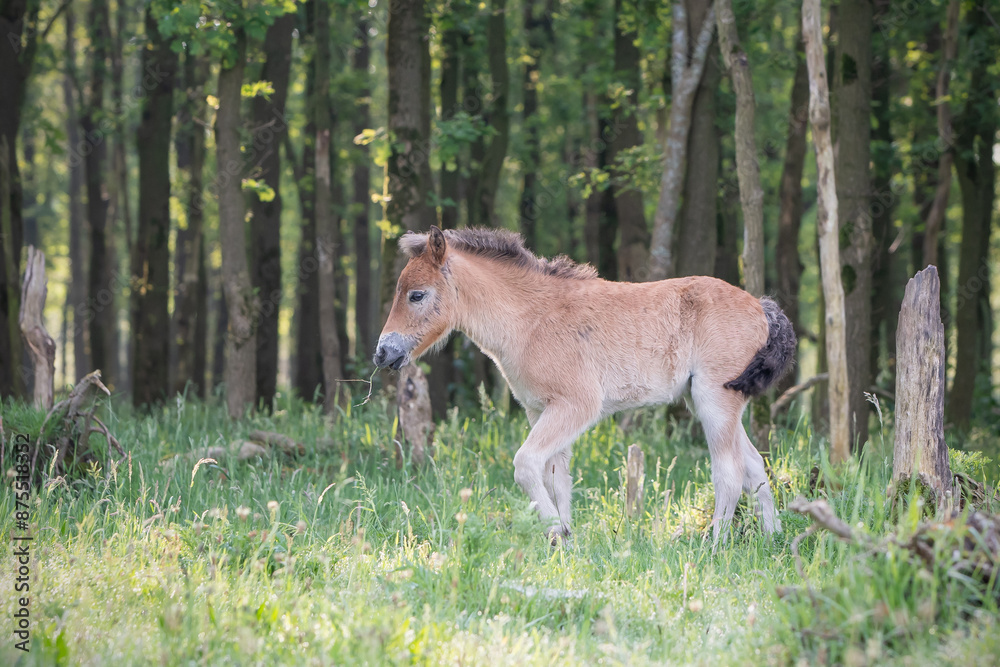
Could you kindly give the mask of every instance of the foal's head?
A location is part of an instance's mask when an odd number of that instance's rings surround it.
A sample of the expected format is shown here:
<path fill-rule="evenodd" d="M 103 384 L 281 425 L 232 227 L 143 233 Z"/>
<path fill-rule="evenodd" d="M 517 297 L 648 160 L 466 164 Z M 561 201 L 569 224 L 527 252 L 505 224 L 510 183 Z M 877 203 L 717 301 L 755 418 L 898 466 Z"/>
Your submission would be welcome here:
<path fill-rule="evenodd" d="M 398 370 L 413 358 L 417 358 L 437 343 L 445 340 L 452 329 L 455 294 L 448 284 L 445 266 L 447 246 L 444 234 L 438 227 L 432 227 L 424 243 L 408 245 L 405 235 L 400 245 L 411 255 L 409 261 L 400 274 L 392 307 L 379 339 L 373 361 L 380 368 L 389 367 Z M 422 240 L 424 235 L 412 235 Z"/>

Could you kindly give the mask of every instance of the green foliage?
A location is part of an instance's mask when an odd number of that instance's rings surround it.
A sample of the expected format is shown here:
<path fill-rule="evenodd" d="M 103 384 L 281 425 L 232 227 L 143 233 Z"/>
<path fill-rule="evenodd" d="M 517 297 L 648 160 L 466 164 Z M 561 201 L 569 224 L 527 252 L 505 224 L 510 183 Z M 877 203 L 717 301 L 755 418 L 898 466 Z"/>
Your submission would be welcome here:
<path fill-rule="evenodd" d="M 265 182 L 257 179 L 246 178 L 242 180 L 242 190 L 245 192 L 253 192 L 261 202 L 269 202 L 274 200 L 275 196 L 274 189 Z"/>
<path fill-rule="evenodd" d="M 242 29 L 250 40 L 262 41 L 269 26 L 282 14 L 296 11 L 294 0 L 215 0 L 185 0 L 179 3 L 152 0 L 152 10 L 161 34 L 171 40 L 171 48 L 180 54 L 186 47 L 190 55 L 197 56 L 207 54 L 217 58 L 221 57 L 225 65 L 231 65 L 232 51 L 236 44 L 236 29 Z"/>
<path fill-rule="evenodd" d="M 255 81 L 257 82 L 243 84 L 241 91 L 241 97 L 245 99 L 249 98 L 262 97 L 268 101 L 274 92 L 274 88 L 272 83 L 268 81 Z"/>
<path fill-rule="evenodd" d="M 458 167 L 458 158 L 475 141 L 482 138 L 490 138 L 496 134 L 496 130 L 486 124 L 480 115 L 473 116 L 464 111 L 458 111 L 452 118 L 439 121 L 435 126 L 435 137 L 438 149 L 438 157 L 444 169 L 448 171 L 455 171 Z"/>

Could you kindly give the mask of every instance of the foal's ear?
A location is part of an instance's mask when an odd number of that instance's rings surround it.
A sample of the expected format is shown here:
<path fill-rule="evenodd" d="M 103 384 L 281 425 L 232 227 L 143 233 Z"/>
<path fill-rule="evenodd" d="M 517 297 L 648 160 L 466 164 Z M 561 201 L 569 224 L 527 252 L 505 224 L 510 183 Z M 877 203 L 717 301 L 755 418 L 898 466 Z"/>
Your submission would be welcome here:
<path fill-rule="evenodd" d="M 428 248 L 430 252 L 430 257 L 437 266 L 443 265 L 446 248 L 446 242 L 445 237 L 441 229 L 436 226 L 431 226 L 428 238 Z"/>

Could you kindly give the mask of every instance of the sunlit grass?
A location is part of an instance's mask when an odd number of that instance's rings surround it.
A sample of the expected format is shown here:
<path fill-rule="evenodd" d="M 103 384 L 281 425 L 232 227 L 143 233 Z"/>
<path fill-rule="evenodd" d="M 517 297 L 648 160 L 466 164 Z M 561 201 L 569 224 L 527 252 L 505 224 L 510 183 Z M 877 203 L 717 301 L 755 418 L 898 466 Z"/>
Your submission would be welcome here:
<path fill-rule="evenodd" d="M 552 549 L 512 476 L 512 456 L 528 431 L 523 415 L 506 416 L 492 407 L 464 415 L 454 410 L 436 429 L 434 462 L 419 470 L 395 468 L 395 423 L 381 398 L 329 420 L 316 407 L 285 398 L 273 413 L 231 423 L 220 405 L 178 399 L 148 417 L 109 407 L 109 425 L 132 455 L 124 463 L 97 468 L 87 477 L 46 486 L 33 499 L 32 653 L 23 655 L 7 640 L 0 649 L 0 662 L 28 664 L 331 664 L 354 663 L 543 664 L 974 664 L 1000 652 L 996 602 L 937 572 L 928 573 L 901 553 L 879 559 L 821 534 L 800 544 L 805 580 L 797 572 L 789 542 L 809 525 L 807 519 L 783 510 L 784 533 L 764 537 L 749 507 L 739 511 L 729 543 L 713 551 L 708 529 L 713 503 L 706 448 L 695 426 L 671 421 L 666 410 L 651 411 L 628 432 L 608 420 L 584 436 L 574 449 L 574 535 L 568 547 Z M 772 445 L 773 482 L 779 506 L 809 490 L 810 469 L 820 466 L 824 494 L 843 519 L 875 535 L 912 530 L 922 514 L 914 504 L 893 520 L 885 494 L 892 468 L 884 445 L 871 447 L 862 458 L 834 471 L 825 465 L 825 444 L 801 421 L 791 430 L 778 430 Z M 282 432 L 307 445 L 304 457 L 203 464 L 192 474 L 204 448 L 237 440 L 258 428 Z M 622 479 L 626 448 L 638 442 L 647 454 L 646 502 L 640 517 L 626 519 Z M 3 420 L 7 434 L 40 426 L 39 414 L 8 403 Z M 954 463 L 992 488 L 997 482 L 981 455 L 958 454 Z M 0 500 L 2 535 L 8 544 L 14 502 L 7 493 Z M 13 561 L 7 549 L 0 559 L 0 588 L 13 590 Z M 0 614 L 9 619 L 16 601 L 7 594 L 0 603 Z M 781 598 L 777 591 L 793 587 L 801 592 Z"/>

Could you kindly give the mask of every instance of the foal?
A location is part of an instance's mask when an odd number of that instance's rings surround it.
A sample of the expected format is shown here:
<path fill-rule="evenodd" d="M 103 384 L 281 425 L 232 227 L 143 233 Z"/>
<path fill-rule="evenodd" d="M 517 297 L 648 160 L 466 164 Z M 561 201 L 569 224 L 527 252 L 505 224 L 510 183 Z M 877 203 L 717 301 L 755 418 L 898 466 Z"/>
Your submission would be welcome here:
<path fill-rule="evenodd" d="M 463 331 L 497 364 L 528 417 L 532 430 L 514 458 L 515 480 L 534 503 L 551 536 L 570 534 L 571 477 L 569 469 L 572 442 L 600 419 L 621 410 L 675 401 L 688 390 L 707 437 L 716 499 L 713 523 L 716 542 L 732 518 L 742 490 L 756 495 L 765 531 L 780 530 L 762 458 L 746 434 L 740 419 L 750 396 L 761 393 L 785 372 L 795 352 L 795 338 L 790 322 L 771 299 L 759 299 L 723 281 L 708 277 L 691 277 L 646 283 L 615 283 L 598 278 L 594 269 L 562 257 L 547 261 L 526 250 L 519 235 L 501 230 L 471 229 L 443 231 L 433 226 L 428 234 L 407 233 L 399 245 L 409 259 L 398 280 L 394 301 L 374 356 L 376 366 L 397 369 L 445 341 L 453 330 Z"/>

